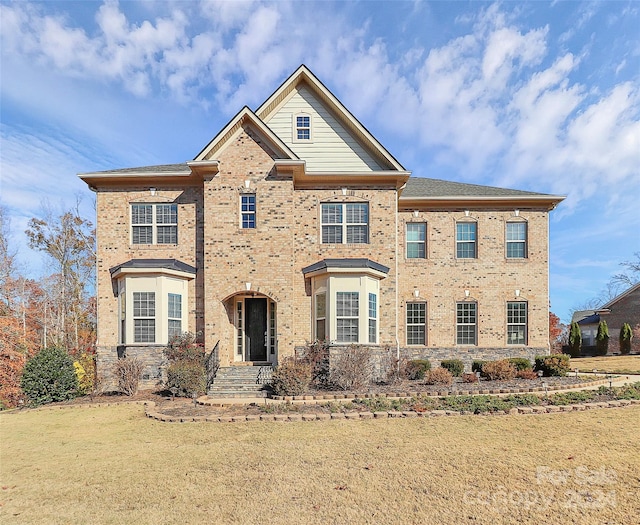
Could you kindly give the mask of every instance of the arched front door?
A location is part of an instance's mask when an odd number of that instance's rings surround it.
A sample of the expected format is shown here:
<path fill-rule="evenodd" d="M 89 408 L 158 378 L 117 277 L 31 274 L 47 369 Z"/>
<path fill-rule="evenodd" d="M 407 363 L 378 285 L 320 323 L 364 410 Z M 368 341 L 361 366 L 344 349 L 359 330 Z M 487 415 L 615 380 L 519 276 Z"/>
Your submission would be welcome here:
<path fill-rule="evenodd" d="M 248 296 L 235 296 L 235 361 L 270 362 L 275 362 L 277 349 L 276 314 L 276 303 L 265 296 L 246 295 Z"/>

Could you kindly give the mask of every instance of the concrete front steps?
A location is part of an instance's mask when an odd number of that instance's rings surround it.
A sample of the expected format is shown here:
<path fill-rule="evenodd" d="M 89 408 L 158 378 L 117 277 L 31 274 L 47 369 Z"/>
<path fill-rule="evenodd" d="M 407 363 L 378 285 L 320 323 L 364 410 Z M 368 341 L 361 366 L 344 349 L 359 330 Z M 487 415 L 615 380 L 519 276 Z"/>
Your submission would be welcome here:
<path fill-rule="evenodd" d="M 248 363 L 238 366 L 220 367 L 207 394 L 209 398 L 262 398 L 267 397 L 269 390 L 267 386 L 271 376 L 271 365 L 268 363 Z"/>

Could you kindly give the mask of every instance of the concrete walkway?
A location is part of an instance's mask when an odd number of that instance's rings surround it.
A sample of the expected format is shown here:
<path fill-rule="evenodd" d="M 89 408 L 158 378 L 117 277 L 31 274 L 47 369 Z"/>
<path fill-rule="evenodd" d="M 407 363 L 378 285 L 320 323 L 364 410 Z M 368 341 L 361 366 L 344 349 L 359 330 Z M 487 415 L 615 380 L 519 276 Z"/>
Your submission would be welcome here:
<path fill-rule="evenodd" d="M 253 404 L 260 405 L 289 403 L 298 404 L 311 404 L 326 403 L 332 401 L 329 399 L 308 399 L 286 400 L 274 399 L 261 397 L 217 398 L 211 398 L 207 396 L 202 396 L 197 400 L 198 404 L 215 407 L 220 407 L 238 405 L 249 405 Z M 603 373 L 580 373 L 580 376 L 588 377 L 587 381 L 598 381 L 597 384 L 576 388 L 570 388 L 558 390 L 549 390 L 548 394 L 560 393 L 584 390 L 596 390 L 603 386 L 609 386 L 609 376 L 612 387 L 620 387 L 629 384 L 640 382 L 640 374 L 636 375 L 631 374 L 617 375 L 611 375 Z M 520 392 L 509 392 L 511 393 L 492 394 L 490 395 L 505 396 L 515 394 L 525 394 Z M 353 396 L 349 398 L 333 400 L 339 402 L 348 402 Z M 544 394 L 544 391 L 539 391 L 534 394 Z M 474 393 L 470 395 L 487 395 L 485 394 Z M 433 397 L 441 397 L 439 394 Z"/>

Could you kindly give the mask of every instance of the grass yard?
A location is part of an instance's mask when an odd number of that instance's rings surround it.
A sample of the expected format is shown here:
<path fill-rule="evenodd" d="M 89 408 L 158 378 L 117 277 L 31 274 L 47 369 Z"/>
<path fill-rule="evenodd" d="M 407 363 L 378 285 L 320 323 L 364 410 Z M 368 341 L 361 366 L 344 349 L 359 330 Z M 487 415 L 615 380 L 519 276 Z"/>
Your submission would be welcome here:
<path fill-rule="evenodd" d="M 577 368 L 582 372 L 590 372 L 595 369 L 601 372 L 624 374 L 640 374 L 640 355 L 626 355 L 624 356 L 608 356 L 596 357 L 572 358 L 570 362 L 570 366 L 572 370 Z"/>
<path fill-rule="evenodd" d="M 477 416 L 294 423 L 162 423 L 144 417 L 141 405 L 88 408 L 45 409 L 0 414 L 0 521 L 4 524 L 259 524 L 374 524 L 446 523 L 621 524 L 640 520 L 640 448 L 638 440 L 640 406 L 537 416 Z"/>

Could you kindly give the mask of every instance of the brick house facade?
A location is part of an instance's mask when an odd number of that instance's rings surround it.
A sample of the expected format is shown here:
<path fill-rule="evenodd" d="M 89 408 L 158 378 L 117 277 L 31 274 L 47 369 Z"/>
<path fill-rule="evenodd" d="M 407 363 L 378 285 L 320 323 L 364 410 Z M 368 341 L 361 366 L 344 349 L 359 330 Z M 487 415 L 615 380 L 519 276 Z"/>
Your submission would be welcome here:
<path fill-rule="evenodd" d="M 171 335 L 185 331 L 198 332 L 208 352 L 218 344 L 221 366 L 252 362 L 276 363 L 315 339 L 327 339 L 337 348 L 352 344 L 366 345 L 374 353 L 390 350 L 405 356 L 439 360 L 458 356 L 469 366 L 472 360 L 510 356 L 531 356 L 548 352 L 548 214 L 563 197 L 412 176 L 305 66 L 301 66 L 254 112 L 245 106 L 193 160 L 185 163 L 80 174 L 97 195 L 98 372 L 108 384 L 111 365 L 121 355 L 137 355 L 145 361 L 144 385 L 153 386 L 162 379 L 162 351 Z"/>

